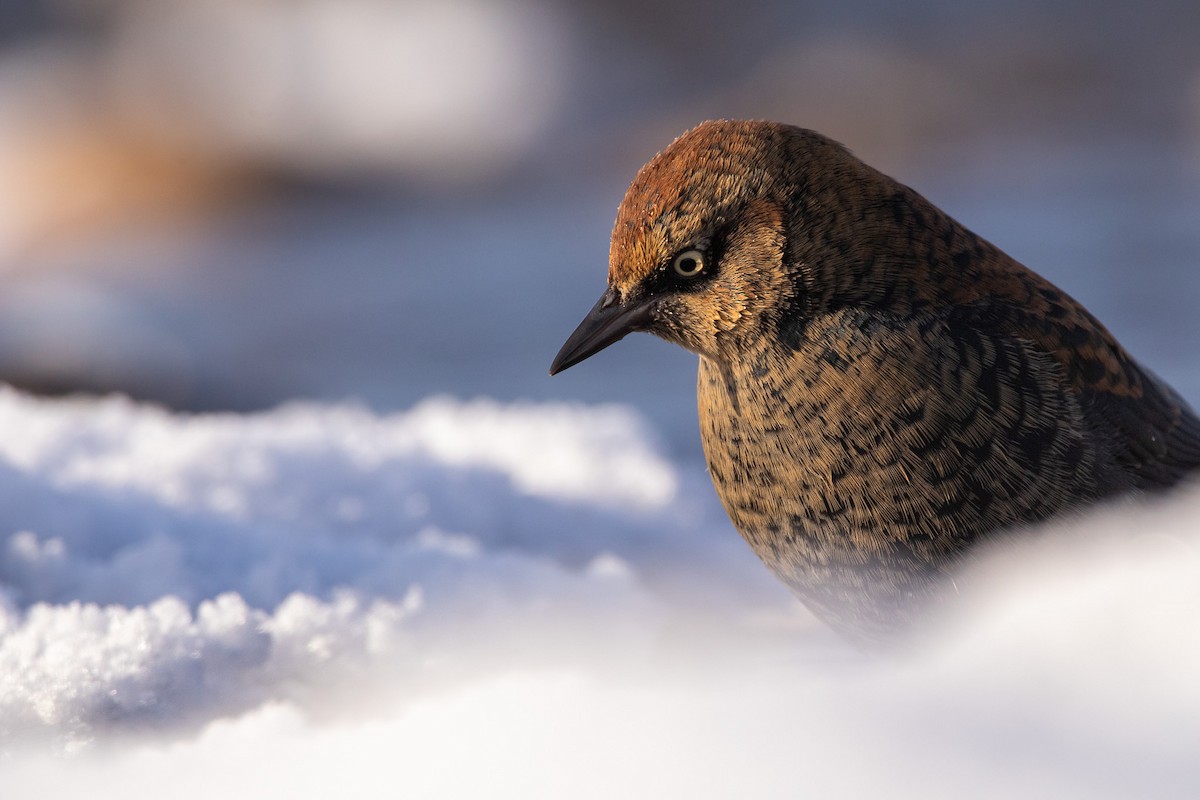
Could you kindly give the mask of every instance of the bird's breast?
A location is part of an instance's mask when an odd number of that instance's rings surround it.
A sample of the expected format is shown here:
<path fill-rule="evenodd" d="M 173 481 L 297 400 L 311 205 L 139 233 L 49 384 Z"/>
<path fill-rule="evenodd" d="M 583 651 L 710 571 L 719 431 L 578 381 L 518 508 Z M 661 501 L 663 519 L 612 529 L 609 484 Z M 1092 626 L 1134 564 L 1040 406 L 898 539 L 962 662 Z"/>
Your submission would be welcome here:
<path fill-rule="evenodd" d="M 884 556 L 913 523 L 912 482 L 904 438 L 882 411 L 885 406 L 919 408 L 924 403 L 924 389 L 907 396 L 884 382 L 881 370 L 851 353 L 832 349 L 818 353 L 760 353 L 737 369 L 725 368 L 708 359 L 701 359 L 698 394 L 702 439 L 712 480 L 734 524 L 760 556 L 777 571 L 802 570 L 816 564 L 840 561 L 860 563 Z"/>
<path fill-rule="evenodd" d="M 954 330 L 935 319 L 887 321 L 846 313 L 816 321 L 795 347 L 767 340 L 732 364 L 701 359 L 698 388 L 701 435 L 713 483 L 735 527 L 770 568 L 826 619 L 842 613 L 886 626 L 937 589 L 952 565 L 981 537 L 1006 526 L 1040 520 L 1094 493 L 1078 404 L 1061 386 L 1061 370 L 1050 360 L 1015 340 Z"/>

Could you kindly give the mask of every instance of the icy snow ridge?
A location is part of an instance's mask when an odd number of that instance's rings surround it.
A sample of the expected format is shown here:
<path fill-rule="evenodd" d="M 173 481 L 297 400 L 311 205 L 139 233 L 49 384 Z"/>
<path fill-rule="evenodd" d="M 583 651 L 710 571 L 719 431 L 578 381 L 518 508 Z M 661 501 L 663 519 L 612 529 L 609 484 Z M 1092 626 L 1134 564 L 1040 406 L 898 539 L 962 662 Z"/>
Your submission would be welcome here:
<path fill-rule="evenodd" d="M 118 398 L 45 402 L 3 389 L 0 399 L 0 506 L 5 509 L 0 526 L 0 744 L 43 734 L 70 744 L 89 741 L 97 725 L 127 729 L 185 726 L 276 700 L 304 697 L 312 683 L 350 674 L 407 646 L 419 662 L 436 658 L 442 630 L 512 626 L 539 604 L 574 605 L 584 618 L 642 603 L 625 560 L 643 551 L 670 549 L 673 536 L 654 528 L 688 528 L 686 519 L 667 524 L 678 479 L 675 469 L 654 451 L 650 434 L 629 410 L 431 400 L 404 414 L 379 416 L 357 407 L 290 406 L 264 415 L 177 416 Z"/>

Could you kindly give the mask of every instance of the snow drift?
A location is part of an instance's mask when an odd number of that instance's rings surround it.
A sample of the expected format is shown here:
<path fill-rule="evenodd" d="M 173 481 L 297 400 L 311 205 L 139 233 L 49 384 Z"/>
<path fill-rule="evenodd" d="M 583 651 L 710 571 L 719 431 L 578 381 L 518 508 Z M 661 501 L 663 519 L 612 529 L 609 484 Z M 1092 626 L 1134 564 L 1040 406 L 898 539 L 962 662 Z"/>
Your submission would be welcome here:
<path fill-rule="evenodd" d="M 699 463 L 667 460 L 640 418 L 623 408 L 430 400 L 407 412 L 381 416 L 353 406 L 296 405 L 257 415 L 179 416 L 119 399 L 45 401 L 2 390 L 0 458 L 0 781 L 7 796 L 234 797 L 379 796 L 904 796 L 1188 797 L 1200 787 L 1200 578 L 1199 492 L 1188 490 L 1153 506 L 1104 508 L 993 558 L 975 572 L 960 610 L 932 624 L 909 651 L 873 661 L 857 654 L 819 627 L 759 565 L 725 520 Z"/>

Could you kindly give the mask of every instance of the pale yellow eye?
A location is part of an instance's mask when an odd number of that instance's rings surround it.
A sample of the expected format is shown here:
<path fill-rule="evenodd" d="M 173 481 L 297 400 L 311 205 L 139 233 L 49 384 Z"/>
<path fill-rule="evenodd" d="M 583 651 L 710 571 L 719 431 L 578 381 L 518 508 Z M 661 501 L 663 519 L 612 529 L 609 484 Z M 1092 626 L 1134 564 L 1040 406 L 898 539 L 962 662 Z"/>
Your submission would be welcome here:
<path fill-rule="evenodd" d="M 694 249 L 690 249 L 679 254 L 673 259 L 672 267 L 675 273 L 682 277 L 689 278 L 695 277 L 703 271 L 705 264 L 704 255 L 701 251 Z"/>

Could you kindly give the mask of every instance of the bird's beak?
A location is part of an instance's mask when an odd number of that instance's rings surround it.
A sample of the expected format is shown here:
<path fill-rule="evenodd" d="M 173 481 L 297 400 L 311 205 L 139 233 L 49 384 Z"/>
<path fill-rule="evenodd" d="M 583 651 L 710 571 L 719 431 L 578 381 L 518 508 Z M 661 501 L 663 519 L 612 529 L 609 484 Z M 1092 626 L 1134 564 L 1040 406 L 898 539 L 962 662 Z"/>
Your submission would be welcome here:
<path fill-rule="evenodd" d="M 568 338 L 552 362 L 549 372 L 552 376 L 584 360 L 620 340 L 629 333 L 643 329 L 651 320 L 651 304 L 645 298 L 622 304 L 613 290 L 609 289 Z"/>

